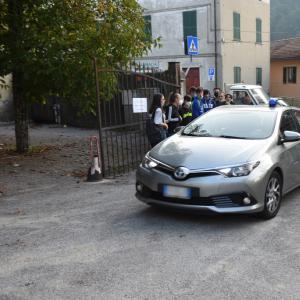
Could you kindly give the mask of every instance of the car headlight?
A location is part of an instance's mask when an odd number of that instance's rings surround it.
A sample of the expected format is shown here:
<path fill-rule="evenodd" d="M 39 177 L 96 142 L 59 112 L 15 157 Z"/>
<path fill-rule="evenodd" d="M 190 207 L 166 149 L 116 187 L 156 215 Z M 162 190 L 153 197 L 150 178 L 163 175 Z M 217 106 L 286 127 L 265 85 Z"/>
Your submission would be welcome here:
<path fill-rule="evenodd" d="M 219 169 L 218 172 L 219 172 L 227 177 L 237 177 L 248 176 L 260 163 L 258 160 L 257 162 L 249 163 L 238 166 L 230 167 L 222 169 Z"/>
<path fill-rule="evenodd" d="M 152 169 L 156 167 L 158 164 L 151 159 L 148 155 L 146 155 L 143 160 L 142 162 L 142 166 L 148 169 Z"/>

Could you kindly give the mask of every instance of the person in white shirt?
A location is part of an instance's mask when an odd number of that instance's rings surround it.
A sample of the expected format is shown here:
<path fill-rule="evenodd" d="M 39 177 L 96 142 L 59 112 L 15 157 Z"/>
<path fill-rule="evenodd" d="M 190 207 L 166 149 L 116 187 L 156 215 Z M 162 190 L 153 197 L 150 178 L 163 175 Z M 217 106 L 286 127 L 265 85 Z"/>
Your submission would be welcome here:
<path fill-rule="evenodd" d="M 168 126 L 166 122 L 166 118 L 164 112 L 163 113 L 163 108 L 165 101 L 164 95 L 160 94 L 156 94 L 153 96 L 153 100 L 149 111 L 151 121 L 152 120 L 155 127 L 153 131 L 152 137 L 149 137 L 149 140 L 152 147 L 153 147 L 159 143 L 167 137 L 167 132 Z"/>

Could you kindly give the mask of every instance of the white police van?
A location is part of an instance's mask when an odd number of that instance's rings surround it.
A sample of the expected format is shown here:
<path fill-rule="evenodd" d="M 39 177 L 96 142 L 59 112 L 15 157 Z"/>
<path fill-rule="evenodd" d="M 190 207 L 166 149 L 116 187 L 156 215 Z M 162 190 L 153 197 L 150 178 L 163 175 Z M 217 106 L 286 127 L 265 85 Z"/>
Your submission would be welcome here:
<path fill-rule="evenodd" d="M 270 98 L 268 94 L 266 93 L 262 87 L 258 85 L 237 84 L 233 84 L 231 85 L 226 85 L 226 92 L 231 94 L 233 97 L 234 103 L 237 105 L 249 104 L 252 105 L 268 105 L 269 103 Z M 289 105 L 282 100 L 283 99 L 277 99 L 276 97 L 277 103 L 278 105 L 283 106 L 287 106 Z"/>

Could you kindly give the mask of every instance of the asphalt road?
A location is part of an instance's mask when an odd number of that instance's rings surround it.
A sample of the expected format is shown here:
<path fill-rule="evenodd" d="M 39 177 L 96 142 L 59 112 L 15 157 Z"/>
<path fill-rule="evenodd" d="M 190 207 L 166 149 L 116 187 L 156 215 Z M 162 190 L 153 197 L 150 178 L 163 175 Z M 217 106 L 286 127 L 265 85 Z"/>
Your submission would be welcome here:
<path fill-rule="evenodd" d="M 134 181 L 132 177 L 94 185 L 69 181 L 16 192 L 12 195 L 0 198 L 0 299 L 163 299 L 300 299 L 300 189 L 285 198 L 280 213 L 275 219 L 265 222 L 250 216 L 206 216 L 160 211 L 146 206 L 134 199 Z"/>

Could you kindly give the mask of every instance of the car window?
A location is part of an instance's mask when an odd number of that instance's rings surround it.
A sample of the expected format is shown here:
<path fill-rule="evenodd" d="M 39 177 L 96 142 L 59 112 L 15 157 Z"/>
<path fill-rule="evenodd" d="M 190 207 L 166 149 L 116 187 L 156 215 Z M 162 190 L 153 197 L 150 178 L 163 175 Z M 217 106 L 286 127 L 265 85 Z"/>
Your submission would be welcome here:
<path fill-rule="evenodd" d="M 245 91 L 234 91 L 233 94 L 233 99 L 235 104 L 238 105 L 253 105 L 253 101 L 249 93 Z"/>
<path fill-rule="evenodd" d="M 288 112 L 284 112 L 281 118 L 280 129 L 281 134 L 285 133 L 283 132 L 286 131 L 293 131 L 298 132 L 298 126 L 297 126 L 295 118 L 293 116 L 291 111 L 286 111 Z"/>
<path fill-rule="evenodd" d="M 296 110 L 293 110 L 292 113 L 296 122 L 297 128 L 297 132 L 300 133 L 300 111 Z"/>

